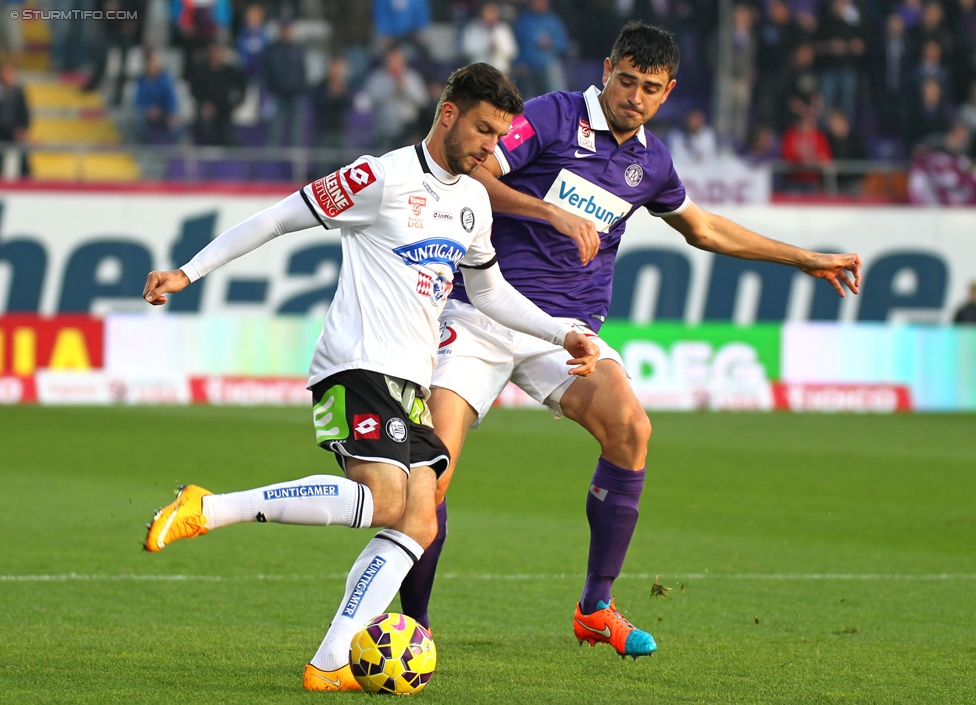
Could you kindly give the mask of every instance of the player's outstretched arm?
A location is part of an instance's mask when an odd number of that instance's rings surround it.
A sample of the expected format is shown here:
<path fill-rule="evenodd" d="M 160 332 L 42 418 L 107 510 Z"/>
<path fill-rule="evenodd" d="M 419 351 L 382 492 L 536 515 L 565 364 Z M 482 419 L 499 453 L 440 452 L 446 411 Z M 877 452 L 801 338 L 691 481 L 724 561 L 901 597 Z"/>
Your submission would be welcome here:
<path fill-rule="evenodd" d="M 180 269 L 168 271 L 154 271 L 149 273 L 143 294 L 146 301 L 155 306 L 162 305 L 168 302 L 166 294 L 179 292 L 191 283 L 189 277 Z"/>
<path fill-rule="evenodd" d="M 305 202 L 300 192 L 296 192 L 272 206 L 257 213 L 222 233 L 179 269 L 166 272 L 154 271 L 149 273 L 143 296 L 151 305 L 161 305 L 167 302 L 166 294 L 179 292 L 191 283 L 229 262 L 257 248 L 282 234 L 304 230 L 320 224 Z"/>
<path fill-rule="evenodd" d="M 765 237 L 728 219 L 706 211 L 691 203 L 682 213 L 664 218 L 669 225 L 683 235 L 689 244 L 703 250 L 745 259 L 765 261 L 793 266 L 811 276 L 827 280 L 841 297 L 845 297 L 845 287 L 855 294 L 859 293 L 862 261 L 857 253 L 837 254 L 817 253 Z"/>
<path fill-rule="evenodd" d="M 489 195 L 493 212 L 532 218 L 549 222 L 557 231 L 573 240 L 579 249 L 581 263 L 584 267 L 598 254 L 600 246 L 600 237 L 593 222 L 569 212 L 535 197 L 515 190 L 498 180 L 501 170 L 493 154 L 477 169 L 471 175 L 484 185 Z"/>
<path fill-rule="evenodd" d="M 600 349 L 583 334 L 570 325 L 557 320 L 540 309 L 506 281 L 496 263 L 485 269 L 465 268 L 464 275 L 466 293 L 474 306 L 493 319 L 507 327 L 539 338 L 563 347 L 573 358 L 566 363 L 572 367 L 568 373 L 587 377 L 594 372 Z"/>

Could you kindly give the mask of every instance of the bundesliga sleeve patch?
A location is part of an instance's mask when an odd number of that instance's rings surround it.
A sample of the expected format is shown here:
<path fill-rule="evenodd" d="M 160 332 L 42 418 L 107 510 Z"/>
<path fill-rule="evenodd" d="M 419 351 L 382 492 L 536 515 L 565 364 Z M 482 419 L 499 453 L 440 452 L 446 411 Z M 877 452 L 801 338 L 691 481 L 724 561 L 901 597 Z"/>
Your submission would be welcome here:
<path fill-rule="evenodd" d="M 311 183 L 312 196 L 327 217 L 334 218 L 354 205 L 354 201 L 342 185 L 338 170 Z"/>
<path fill-rule="evenodd" d="M 504 146 L 511 152 L 536 134 L 531 124 L 523 115 L 514 119 L 510 131 L 501 141 Z"/>

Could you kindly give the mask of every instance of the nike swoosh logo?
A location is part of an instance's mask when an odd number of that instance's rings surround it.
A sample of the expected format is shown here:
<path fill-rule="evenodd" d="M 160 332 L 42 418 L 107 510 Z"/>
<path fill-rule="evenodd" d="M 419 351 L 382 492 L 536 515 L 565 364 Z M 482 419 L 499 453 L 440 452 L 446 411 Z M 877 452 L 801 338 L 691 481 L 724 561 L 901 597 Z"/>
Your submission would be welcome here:
<path fill-rule="evenodd" d="M 577 618 L 576 622 L 585 629 L 595 633 L 601 635 L 606 638 L 611 638 L 611 633 L 610 628 L 606 626 L 601 630 L 595 629 L 581 622 Z"/>
<path fill-rule="evenodd" d="M 328 683 L 337 688 L 341 687 L 341 680 L 337 678 L 334 681 L 330 678 L 317 674 L 313 674 L 313 676 L 322 680 Z"/>
<path fill-rule="evenodd" d="M 157 540 L 157 545 L 158 549 L 163 549 L 166 544 L 165 540 L 178 512 L 178 508 L 172 511 L 165 523 L 163 528 L 159 534 Z"/>
<path fill-rule="evenodd" d="M 590 152 L 581 152 L 580 150 L 576 150 L 573 155 L 577 158 L 584 158 L 588 157 L 595 156 L 595 154 Z"/>

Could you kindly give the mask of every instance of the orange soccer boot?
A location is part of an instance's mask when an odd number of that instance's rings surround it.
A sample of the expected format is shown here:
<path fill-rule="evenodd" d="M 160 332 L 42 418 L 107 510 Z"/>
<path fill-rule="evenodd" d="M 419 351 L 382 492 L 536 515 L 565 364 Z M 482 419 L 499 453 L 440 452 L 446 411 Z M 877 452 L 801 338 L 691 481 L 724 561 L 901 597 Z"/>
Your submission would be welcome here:
<path fill-rule="evenodd" d="M 329 671 L 321 670 L 309 663 L 305 667 L 303 679 L 303 686 L 306 690 L 315 691 L 358 691 L 363 690 L 352 674 L 351 667 L 347 664 L 337 670 Z"/>
<path fill-rule="evenodd" d="M 621 657 L 631 656 L 636 660 L 637 656 L 652 655 L 657 648 L 653 637 L 648 633 L 638 629 L 617 611 L 612 597 L 610 603 L 598 601 L 596 611 L 588 615 L 583 615 L 579 602 L 576 607 L 574 622 L 574 633 L 581 646 L 585 640 L 591 647 L 598 643 L 611 644 Z"/>
<path fill-rule="evenodd" d="M 162 550 L 167 544 L 182 538 L 192 538 L 207 533 L 206 520 L 202 508 L 202 498 L 213 493 L 196 485 L 189 485 L 181 487 L 174 502 L 156 512 L 151 523 L 147 525 L 148 532 L 144 547 L 147 551 L 154 552 Z"/>

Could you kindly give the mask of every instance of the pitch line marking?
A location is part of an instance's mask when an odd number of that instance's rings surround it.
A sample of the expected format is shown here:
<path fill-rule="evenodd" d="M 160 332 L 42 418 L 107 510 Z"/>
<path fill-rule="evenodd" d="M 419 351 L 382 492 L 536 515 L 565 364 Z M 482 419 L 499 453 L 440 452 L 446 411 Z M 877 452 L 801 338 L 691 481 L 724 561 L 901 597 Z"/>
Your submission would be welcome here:
<path fill-rule="evenodd" d="M 945 573 L 923 574 L 883 574 L 877 573 L 855 574 L 847 573 L 773 574 L 751 573 L 736 574 L 709 573 L 657 574 L 646 573 L 632 574 L 623 573 L 618 578 L 650 580 L 662 577 L 668 580 L 830 581 L 921 581 L 976 580 L 976 574 L 955 574 Z M 69 573 L 41 575 L 0 575 L 0 582 L 43 582 L 126 581 L 193 582 L 286 581 L 346 580 L 347 574 L 309 575 L 288 574 L 284 575 L 265 575 L 261 574 L 234 576 L 174 574 L 170 575 L 148 574 L 122 574 L 114 575 Z M 579 574 L 471 574 L 446 573 L 438 577 L 450 580 L 478 580 L 547 581 L 565 579 L 580 579 Z"/>

